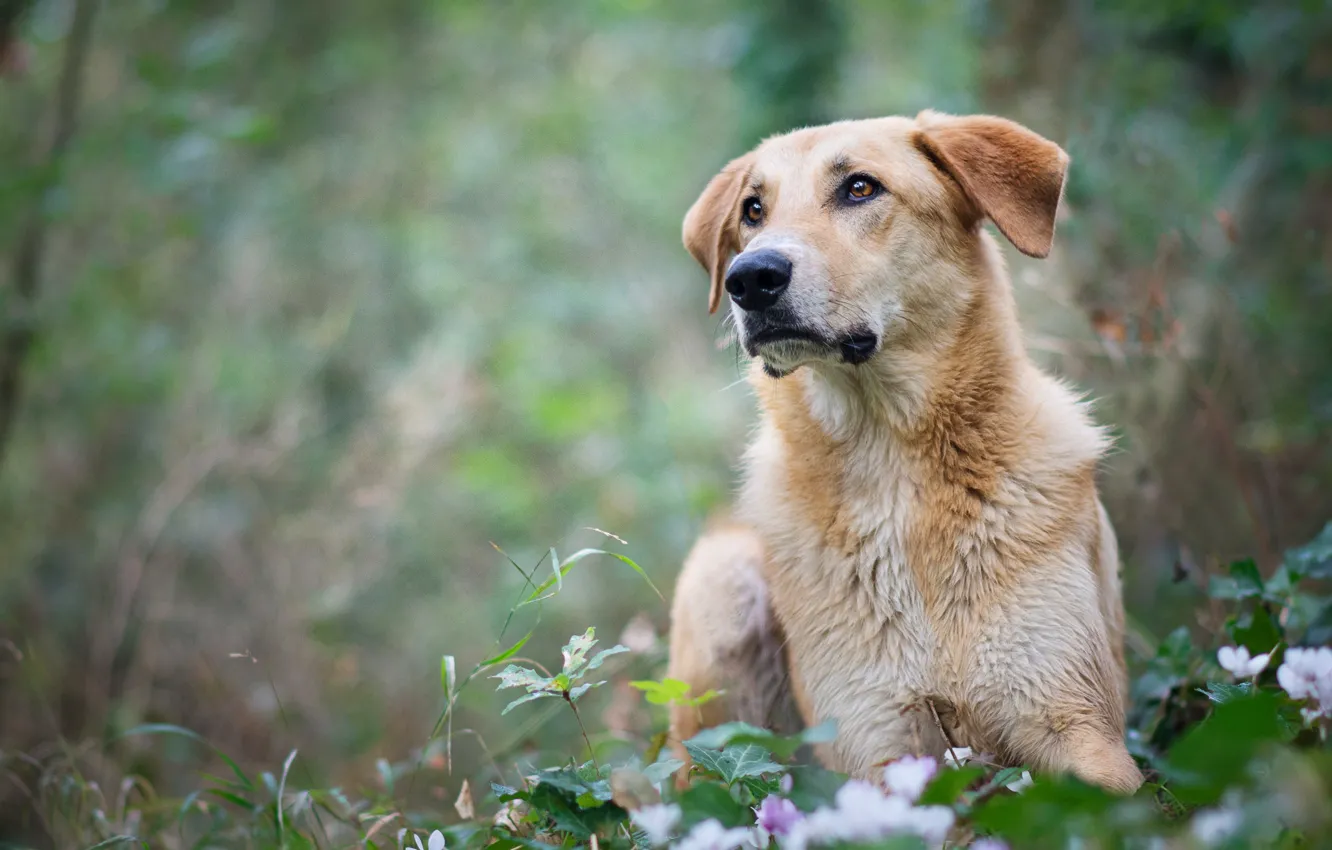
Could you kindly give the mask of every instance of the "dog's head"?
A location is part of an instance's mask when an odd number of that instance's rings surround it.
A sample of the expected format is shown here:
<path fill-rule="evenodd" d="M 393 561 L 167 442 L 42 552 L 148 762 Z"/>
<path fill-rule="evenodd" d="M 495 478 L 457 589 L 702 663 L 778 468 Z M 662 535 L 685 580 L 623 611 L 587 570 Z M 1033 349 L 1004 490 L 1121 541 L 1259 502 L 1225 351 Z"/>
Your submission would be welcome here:
<path fill-rule="evenodd" d="M 883 352 L 925 341 L 954 324 L 967 305 L 986 245 L 979 223 L 988 217 L 1022 253 L 1043 258 L 1050 251 L 1068 160 L 1062 148 L 1013 122 L 990 116 L 949 116 L 927 111 L 912 119 L 895 117 L 830 124 L 775 137 L 727 165 L 709 184 L 684 219 L 684 243 L 711 276 L 710 312 L 728 295 L 741 345 L 775 377 L 811 362 L 861 364 Z"/>

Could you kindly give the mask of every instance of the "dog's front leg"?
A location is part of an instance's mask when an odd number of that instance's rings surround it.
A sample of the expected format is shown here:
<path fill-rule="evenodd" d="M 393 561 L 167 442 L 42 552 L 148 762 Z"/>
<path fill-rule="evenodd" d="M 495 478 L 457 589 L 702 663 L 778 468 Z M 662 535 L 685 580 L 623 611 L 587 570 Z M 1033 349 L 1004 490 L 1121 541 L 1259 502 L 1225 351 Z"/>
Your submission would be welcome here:
<path fill-rule="evenodd" d="M 781 633 L 773 617 L 762 572 L 764 552 L 760 539 L 751 528 L 727 523 L 710 529 L 700 538 L 686 560 L 677 583 L 672 609 L 671 641 L 668 677 L 688 683 L 691 698 L 716 690 L 722 695 L 697 705 L 682 702 L 671 706 L 671 739 L 676 752 L 688 762 L 682 743 L 700 730 L 730 720 L 741 720 L 760 726 L 786 731 L 794 729 L 795 717 Z"/>

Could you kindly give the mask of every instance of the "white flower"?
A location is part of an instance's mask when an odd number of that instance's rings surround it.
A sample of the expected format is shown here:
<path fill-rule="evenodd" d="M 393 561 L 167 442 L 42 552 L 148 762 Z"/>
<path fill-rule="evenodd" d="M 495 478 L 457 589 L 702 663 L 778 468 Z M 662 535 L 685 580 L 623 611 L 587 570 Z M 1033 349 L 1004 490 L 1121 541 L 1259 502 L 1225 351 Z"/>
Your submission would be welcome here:
<path fill-rule="evenodd" d="M 757 846 L 753 840 L 753 830 L 745 828 L 726 829 L 720 822 L 714 819 L 708 819 L 698 824 L 682 839 L 675 845 L 678 850 L 737 850 L 737 848 Z"/>
<path fill-rule="evenodd" d="M 1012 783 L 1006 785 L 1007 789 L 1015 793 L 1021 793 L 1028 788 L 1032 787 L 1035 783 L 1029 771 L 1023 771 L 1019 779 Z"/>
<path fill-rule="evenodd" d="M 993 838 L 980 838 L 970 845 L 970 850 L 1010 850 L 1003 841 Z"/>
<path fill-rule="evenodd" d="M 630 812 L 630 820 L 643 831 L 652 847 L 666 844 L 670 839 L 670 835 L 680 820 L 682 812 L 680 806 L 673 804 L 654 804 L 643 806 Z"/>
<path fill-rule="evenodd" d="M 1237 832 L 1242 822 L 1241 812 L 1234 809 L 1214 809 L 1197 812 L 1193 817 L 1191 829 L 1193 836 L 1205 846 L 1212 846 L 1223 842 Z"/>
<path fill-rule="evenodd" d="M 938 764 L 935 758 L 906 756 L 887 765 L 884 769 L 884 782 L 889 791 L 905 798 L 912 803 L 918 800 L 926 787 L 937 771 Z"/>
<path fill-rule="evenodd" d="M 945 750 L 944 757 L 945 762 L 949 767 L 959 768 L 973 757 L 973 750 L 968 747 L 951 747 Z"/>
<path fill-rule="evenodd" d="M 807 845 L 841 841 L 854 842 L 867 842 L 898 834 L 912 834 L 922 837 L 931 845 L 940 845 L 953 825 L 954 816 L 952 810 L 943 806 L 914 806 L 902 796 L 887 794 L 867 782 L 854 780 L 847 783 L 836 793 L 834 808 L 822 807 L 794 825 L 782 846 L 791 850 L 803 850 Z"/>
<path fill-rule="evenodd" d="M 445 850 L 446 844 L 445 838 L 441 831 L 435 830 L 429 835 L 427 847 L 422 846 L 420 835 L 413 835 L 417 850 Z"/>
<path fill-rule="evenodd" d="M 1332 648 L 1322 647 L 1317 649 L 1309 648 L 1303 649 L 1297 648 L 1287 649 L 1283 663 L 1277 672 L 1278 682 L 1294 700 L 1312 699 L 1317 705 L 1311 710 L 1306 710 L 1306 719 L 1332 714 Z"/>
<path fill-rule="evenodd" d="M 1218 662 L 1220 666 L 1237 678 L 1243 679 L 1255 677 L 1266 668 L 1270 659 L 1270 652 L 1251 657 L 1248 648 L 1242 647 L 1222 647 L 1218 652 Z"/>

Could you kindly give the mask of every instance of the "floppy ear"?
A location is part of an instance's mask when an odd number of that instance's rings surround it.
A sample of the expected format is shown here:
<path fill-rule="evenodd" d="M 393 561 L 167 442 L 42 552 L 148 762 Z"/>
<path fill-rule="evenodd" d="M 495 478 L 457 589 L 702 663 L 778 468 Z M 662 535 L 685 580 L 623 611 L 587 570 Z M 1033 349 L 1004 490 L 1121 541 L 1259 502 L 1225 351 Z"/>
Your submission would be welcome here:
<path fill-rule="evenodd" d="M 709 298 L 709 313 L 715 312 L 721 301 L 726 268 L 731 256 L 739 250 L 738 216 L 737 203 L 748 179 L 753 157 L 751 153 L 732 161 L 712 179 L 685 216 L 683 227 L 683 243 L 690 253 L 711 275 L 711 288 Z"/>
<path fill-rule="evenodd" d="M 1058 145 L 1012 121 L 986 115 L 954 117 L 926 110 L 916 118 L 921 127 L 914 140 L 921 151 L 955 179 L 975 208 L 977 216 L 987 216 L 1018 249 L 1029 256 L 1043 258 L 1049 254 L 1054 235 L 1056 214 L 1062 194 L 1069 157 Z"/>

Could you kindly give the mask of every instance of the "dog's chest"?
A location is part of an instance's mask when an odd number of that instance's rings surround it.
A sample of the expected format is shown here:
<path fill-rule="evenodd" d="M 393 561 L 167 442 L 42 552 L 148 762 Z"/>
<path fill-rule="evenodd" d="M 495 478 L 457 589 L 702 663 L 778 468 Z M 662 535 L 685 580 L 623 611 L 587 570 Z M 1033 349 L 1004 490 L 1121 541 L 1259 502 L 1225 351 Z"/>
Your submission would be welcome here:
<path fill-rule="evenodd" d="M 765 540 L 774 604 L 796 650 L 816 654 L 839 652 L 849 664 L 877 670 L 914 687 L 926 685 L 935 643 L 932 626 L 927 620 L 923 595 L 910 569 L 909 556 L 917 488 L 909 460 L 885 446 L 867 446 L 863 457 L 853 455 L 831 476 L 808 475 L 832 470 L 811 469 L 786 444 L 761 438 L 752 457 L 742 504 Z"/>

